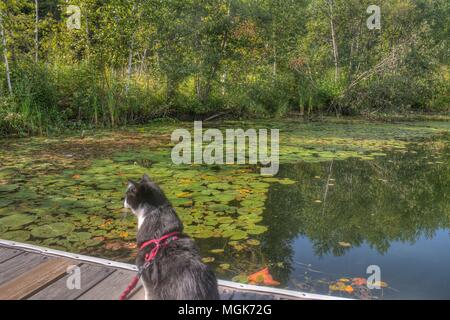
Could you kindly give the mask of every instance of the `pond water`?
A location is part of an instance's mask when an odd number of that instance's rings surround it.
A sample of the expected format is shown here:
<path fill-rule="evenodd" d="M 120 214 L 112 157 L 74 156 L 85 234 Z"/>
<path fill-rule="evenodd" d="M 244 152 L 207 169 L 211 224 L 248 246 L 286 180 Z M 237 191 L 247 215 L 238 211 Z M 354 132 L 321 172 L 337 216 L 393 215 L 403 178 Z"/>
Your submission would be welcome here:
<path fill-rule="evenodd" d="M 170 134 L 174 128 L 183 127 L 191 129 L 192 123 L 160 123 L 114 131 L 96 131 L 51 138 L 0 139 L 0 238 L 33 243 L 43 246 L 123 261 L 132 262 L 136 251 L 135 244 L 136 222 L 130 214 L 126 215 L 122 208 L 124 192 L 128 179 L 136 179 L 146 172 L 163 187 L 184 223 L 186 232 L 196 239 L 205 261 L 214 268 L 219 278 L 247 282 L 248 276 L 267 267 L 278 286 L 296 290 L 366 299 L 429 298 L 450 298 L 450 208 L 449 123 L 427 122 L 392 124 L 371 124 L 356 120 L 311 123 L 283 122 L 230 122 L 220 125 L 224 128 L 272 127 L 281 129 L 280 144 L 280 170 L 275 178 L 262 177 L 257 166 L 175 166 L 170 161 Z M 380 267 L 382 289 L 368 289 L 365 282 L 369 275 L 365 272 L 371 264 Z"/>

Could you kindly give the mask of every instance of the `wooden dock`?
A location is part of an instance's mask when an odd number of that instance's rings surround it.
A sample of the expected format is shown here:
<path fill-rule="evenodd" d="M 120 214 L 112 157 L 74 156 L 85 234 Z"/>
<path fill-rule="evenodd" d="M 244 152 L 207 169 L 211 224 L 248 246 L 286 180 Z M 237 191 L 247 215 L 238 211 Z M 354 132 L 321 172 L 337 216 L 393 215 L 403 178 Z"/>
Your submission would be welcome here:
<path fill-rule="evenodd" d="M 136 273 L 136 267 L 129 264 L 59 251 L 22 243 L 0 240 L 0 300 L 20 300 L 24 299 L 37 300 L 117 300 L 122 292 Z M 226 300 L 321 300 L 340 299 L 342 298 L 293 291 L 248 285 L 219 280 L 221 299 Z M 142 285 L 138 284 L 136 288 L 130 295 L 129 300 L 143 300 L 144 296 Z M 77 271 L 81 275 L 79 288 L 74 281 Z M 75 270 L 71 274 L 69 270 Z"/>

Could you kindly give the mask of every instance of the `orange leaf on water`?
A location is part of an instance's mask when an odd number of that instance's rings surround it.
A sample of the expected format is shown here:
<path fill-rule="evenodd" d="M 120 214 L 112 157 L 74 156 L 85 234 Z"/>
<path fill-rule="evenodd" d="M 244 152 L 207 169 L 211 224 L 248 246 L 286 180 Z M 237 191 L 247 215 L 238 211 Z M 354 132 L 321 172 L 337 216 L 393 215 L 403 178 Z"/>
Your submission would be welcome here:
<path fill-rule="evenodd" d="M 248 275 L 248 279 L 249 283 L 254 284 L 262 284 L 270 286 L 276 286 L 280 284 L 278 281 L 274 280 L 272 276 L 271 276 L 267 267 L 263 269 L 249 276 Z"/>
<path fill-rule="evenodd" d="M 344 290 L 348 293 L 353 293 L 354 290 L 352 286 L 348 285 L 350 286 L 346 286 Z"/>
<path fill-rule="evenodd" d="M 353 284 L 359 286 L 363 286 L 367 284 L 367 280 L 364 278 L 353 278 L 352 281 Z"/>
<path fill-rule="evenodd" d="M 127 238 L 129 236 L 128 232 L 124 231 L 121 231 L 119 234 L 120 237 L 123 238 Z"/>

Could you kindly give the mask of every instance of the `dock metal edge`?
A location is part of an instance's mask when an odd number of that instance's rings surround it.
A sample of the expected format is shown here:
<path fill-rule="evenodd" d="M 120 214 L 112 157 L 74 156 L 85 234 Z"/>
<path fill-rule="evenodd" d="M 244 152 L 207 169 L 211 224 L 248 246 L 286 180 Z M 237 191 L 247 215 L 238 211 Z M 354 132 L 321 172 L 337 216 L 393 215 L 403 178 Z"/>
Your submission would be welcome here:
<path fill-rule="evenodd" d="M 135 265 L 89 256 L 57 250 L 19 242 L 4 240 L 0 239 L 0 246 L 20 249 L 25 251 L 43 254 L 53 256 L 63 257 L 79 261 L 83 261 L 101 265 L 108 267 L 112 267 L 137 272 L 137 268 Z M 218 280 L 219 286 L 242 290 L 243 291 L 278 294 L 279 295 L 300 299 L 315 300 L 353 300 L 345 298 L 327 295 L 322 295 L 284 289 L 272 288 L 246 284 L 244 284 L 223 280 Z"/>

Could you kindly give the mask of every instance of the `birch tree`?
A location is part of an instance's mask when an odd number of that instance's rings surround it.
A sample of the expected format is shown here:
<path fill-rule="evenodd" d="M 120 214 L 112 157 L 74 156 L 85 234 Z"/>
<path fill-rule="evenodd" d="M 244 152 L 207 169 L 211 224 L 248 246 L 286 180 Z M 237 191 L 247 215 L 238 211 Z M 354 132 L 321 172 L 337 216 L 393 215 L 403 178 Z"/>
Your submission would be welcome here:
<path fill-rule="evenodd" d="M 335 25 L 333 9 L 334 11 L 334 0 L 326 0 L 328 4 L 329 8 L 329 16 L 331 33 L 332 43 L 333 52 L 335 68 L 335 82 L 337 82 L 339 77 L 339 54 L 336 36 Z"/>
<path fill-rule="evenodd" d="M 34 29 L 35 36 L 35 40 L 34 38 L 35 44 L 35 60 L 36 64 L 38 62 L 39 52 L 39 0 L 35 0 L 35 31 Z"/>
<path fill-rule="evenodd" d="M 0 9 L 0 32 L 2 43 L 4 59 L 5 66 L 6 72 L 6 77 L 8 88 L 9 94 L 11 95 L 13 94 L 11 80 L 8 58 L 8 52 L 7 48 L 6 35 L 3 20 L 3 13 Z"/>

